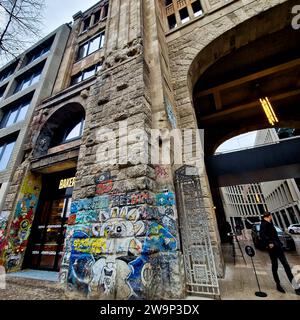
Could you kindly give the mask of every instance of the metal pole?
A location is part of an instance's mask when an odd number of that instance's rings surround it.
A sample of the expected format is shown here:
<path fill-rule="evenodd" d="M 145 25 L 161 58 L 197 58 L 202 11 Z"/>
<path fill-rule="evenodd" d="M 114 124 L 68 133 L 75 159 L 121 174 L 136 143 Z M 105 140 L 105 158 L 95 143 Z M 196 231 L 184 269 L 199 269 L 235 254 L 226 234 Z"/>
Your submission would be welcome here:
<path fill-rule="evenodd" d="M 259 290 L 260 293 L 261 291 L 261 290 L 259 282 L 256 271 L 255 265 L 253 261 L 253 259 L 251 256 L 251 261 L 253 266 L 256 279 Z"/>

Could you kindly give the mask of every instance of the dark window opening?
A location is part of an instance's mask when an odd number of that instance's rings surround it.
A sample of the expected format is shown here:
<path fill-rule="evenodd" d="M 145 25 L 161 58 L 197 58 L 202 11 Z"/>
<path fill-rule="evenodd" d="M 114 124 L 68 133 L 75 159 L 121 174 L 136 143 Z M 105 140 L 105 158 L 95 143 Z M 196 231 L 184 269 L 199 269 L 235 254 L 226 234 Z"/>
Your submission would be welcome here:
<path fill-rule="evenodd" d="M 186 7 L 182 9 L 179 12 L 182 24 L 183 23 L 185 23 L 189 21 L 190 19 L 188 11 Z"/>
<path fill-rule="evenodd" d="M 3 96 L 6 89 L 6 86 L 4 86 L 0 88 L 0 101 Z"/>
<path fill-rule="evenodd" d="M 167 17 L 168 21 L 169 28 L 170 30 L 176 28 L 177 26 L 176 18 L 175 14 L 173 14 Z"/>
<path fill-rule="evenodd" d="M 165 0 L 165 6 L 168 6 L 172 4 L 172 0 Z"/>
<path fill-rule="evenodd" d="M 199 0 L 196 1 L 192 3 L 192 7 L 194 14 L 195 17 L 199 16 L 203 14 L 203 10 L 201 6 L 201 4 Z"/>
<path fill-rule="evenodd" d="M 109 4 L 107 3 L 103 8 L 102 14 L 102 18 L 100 19 L 105 19 L 106 18 L 108 14 Z"/>
<path fill-rule="evenodd" d="M 77 60 L 79 60 L 103 48 L 105 39 L 105 34 L 103 31 L 102 33 L 85 43 L 80 46 L 78 51 Z"/>
<path fill-rule="evenodd" d="M 101 13 L 99 9 L 98 11 L 94 13 L 94 23 L 93 21 L 94 25 L 98 23 L 100 20 L 100 13 Z"/>
<path fill-rule="evenodd" d="M 83 28 L 82 32 L 86 31 L 90 26 L 91 18 L 92 17 L 90 17 L 86 18 L 83 22 Z"/>

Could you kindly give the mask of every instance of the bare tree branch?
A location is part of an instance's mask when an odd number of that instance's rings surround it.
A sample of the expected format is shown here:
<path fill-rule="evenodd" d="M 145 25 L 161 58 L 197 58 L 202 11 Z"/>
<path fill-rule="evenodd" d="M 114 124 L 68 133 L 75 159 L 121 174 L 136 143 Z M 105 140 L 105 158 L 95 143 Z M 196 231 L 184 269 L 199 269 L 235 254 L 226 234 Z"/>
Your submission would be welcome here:
<path fill-rule="evenodd" d="M 40 38 L 42 33 L 41 31 L 43 16 L 45 5 L 45 0 L 0 0 L 0 60 L 4 61 L 15 57 Z"/>

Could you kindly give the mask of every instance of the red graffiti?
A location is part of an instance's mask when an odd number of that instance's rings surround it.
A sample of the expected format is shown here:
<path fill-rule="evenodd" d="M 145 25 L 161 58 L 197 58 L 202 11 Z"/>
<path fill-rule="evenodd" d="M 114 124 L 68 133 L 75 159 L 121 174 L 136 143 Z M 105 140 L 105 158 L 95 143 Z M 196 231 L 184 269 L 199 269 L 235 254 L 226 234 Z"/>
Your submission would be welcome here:
<path fill-rule="evenodd" d="M 68 221 L 68 225 L 75 225 L 76 219 L 76 214 L 73 214 L 69 216 Z"/>
<path fill-rule="evenodd" d="M 157 166 L 155 169 L 157 179 L 158 178 L 166 178 L 168 177 L 168 173 L 167 169 L 161 166 Z"/>
<path fill-rule="evenodd" d="M 110 192 L 111 192 L 111 191 L 113 187 L 113 181 L 111 180 L 107 180 L 109 181 L 105 181 L 100 183 L 96 186 L 96 194 L 101 195 L 106 194 Z"/>

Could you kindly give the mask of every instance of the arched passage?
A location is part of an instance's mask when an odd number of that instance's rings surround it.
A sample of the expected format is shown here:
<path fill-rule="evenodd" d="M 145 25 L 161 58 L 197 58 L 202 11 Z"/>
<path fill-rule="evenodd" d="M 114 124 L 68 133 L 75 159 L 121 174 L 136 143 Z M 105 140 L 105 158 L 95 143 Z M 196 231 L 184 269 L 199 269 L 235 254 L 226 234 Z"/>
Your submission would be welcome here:
<path fill-rule="evenodd" d="M 290 12 L 286 6 L 278 6 L 245 22 L 230 30 L 215 40 L 199 53 L 191 65 L 189 72 L 189 84 L 198 127 L 204 130 L 204 148 L 206 156 L 213 155 L 218 146 L 230 138 L 243 133 L 270 127 L 270 123 L 260 101 L 261 98 L 268 97 L 278 119 L 276 127 L 300 128 L 300 110 L 297 106 L 300 102 L 300 33 L 292 29 Z M 209 179 L 217 215 L 220 233 L 222 238 L 225 221 L 222 203 L 219 193 L 217 181 L 213 180 L 208 171 Z"/>

